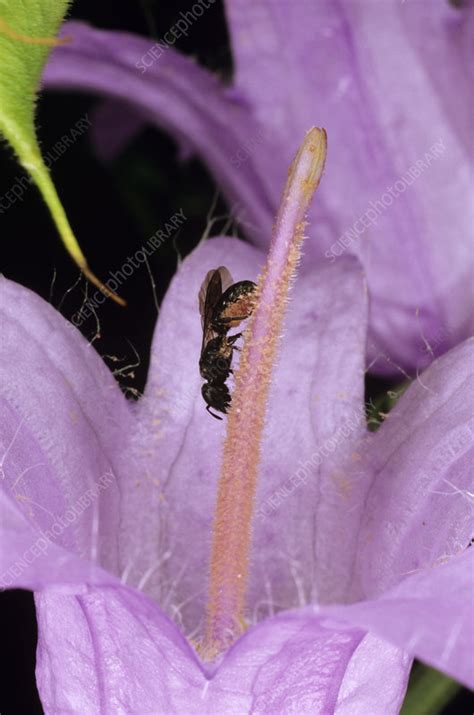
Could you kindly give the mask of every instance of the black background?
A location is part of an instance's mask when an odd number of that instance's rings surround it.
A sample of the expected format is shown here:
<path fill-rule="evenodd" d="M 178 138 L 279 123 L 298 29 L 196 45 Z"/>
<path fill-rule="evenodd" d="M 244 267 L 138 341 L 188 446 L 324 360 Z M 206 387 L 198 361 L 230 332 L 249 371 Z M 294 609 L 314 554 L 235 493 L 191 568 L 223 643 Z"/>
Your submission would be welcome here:
<path fill-rule="evenodd" d="M 174 241 L 165 244 L 149 259 L 156 286 L 156 298 L 160 301 L 176 268 L 178 256 L 183 257 L 196 245 L 206 228 L 208 215 L 224 215 L 229 212 L 206 168 L 197 159 L 178 163 L 176 147 L 169 137 L 153 129 L 145 129 L 118 159 L 106 165 L 97 159 L 86 133 L 53 164 L 52 174 L 72 226 L 91 267 L 99 277 L 106 278 L 109 270 L 117 270 L 169 217 L 182 208 L 188 219 Z M 80 308 L 84 298 L 85 283 L 64 250 L 47 211 L 36 189 L 31 185 L 23 197 L 0 216 L 1 236 L 1 271 L 5 276 L 30 288 L 57 307 L 68 319 Z M 122 287 L 120 292 L 129 303 L 126 310 L 109 301 L 100 310 L 100 336 L 93 343 L 100 354 L 120 358 L 112 367 L 124 368 L 118 379 L 132 397 L 143 389 L 147 367 L 147 359 L 156 313 L 153 289 L 147 270 L 143 265 Z M 0 664 L 0 715 L 42 712 L 35 685 L 36 625 L 32 595 L 25 591 L 11 591 L 0 594 L 1 659 Z M 98 27 L 126 30 L 159 39 L 176 20 L 180 12 L 188 10 L 194 2 L 150 0 L 78 0 L 73 6 L 70 17 L 88 21 Z M 222 3 L 216 2 L 190 29 L 188 38 L 178 39 L 176 48 L 194 57 L 225 79 L 232 75 L 232 61 Z M 98 99 L 87 95 L 46 92 L 40 99 L 37 124 L 43 152 L 47 152 L 86 113 L 90 114 Z M 0 197 L 22 173 L 8 148 L 1 147 Z M 443 713 L 472 712 L 466 691 L 462 691 Z M 368 395 L 375 395 L 393 385 L 371 378 L 368 383 Z M 97 323 L 92 317 L 80 327 L 89 341 L 97 334 Z M 217 234 L 224 225 L 224 219 L 212 232 Z"/>

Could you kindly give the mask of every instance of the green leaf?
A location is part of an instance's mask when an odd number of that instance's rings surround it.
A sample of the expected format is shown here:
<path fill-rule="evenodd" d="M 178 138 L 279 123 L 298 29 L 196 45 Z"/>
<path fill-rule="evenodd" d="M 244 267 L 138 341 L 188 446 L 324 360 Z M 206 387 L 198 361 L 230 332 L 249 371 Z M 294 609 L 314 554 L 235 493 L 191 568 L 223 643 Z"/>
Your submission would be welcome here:
<path fill-rule="evenodd" d="M 34 125 L 35 107 L 41 73 L 52 47 L 70 41 L 66 39 L 58 40 L 56 36 L 71 0 L 0 0 L 0 65 L 2 69 L 0 76 L 0 132 L 14 149 L 20 163 L 31 176 L 39 189 L 50 211 L 59 233 L 68 252 L 89 279 L 108 295 L 123 303 L 122 299 L 117 299 L 92 273 L 74 235 L 40 151 Z"/>
<path fill-rule="evenodd" d="M 402 707 L 400 715 L 437 715 L 441 713 L 444 707 L 459 691 L 461 687 L 457 682 L 437 671 L 418 663 L 410 680 L 409 686 L 405 700 Z"/>

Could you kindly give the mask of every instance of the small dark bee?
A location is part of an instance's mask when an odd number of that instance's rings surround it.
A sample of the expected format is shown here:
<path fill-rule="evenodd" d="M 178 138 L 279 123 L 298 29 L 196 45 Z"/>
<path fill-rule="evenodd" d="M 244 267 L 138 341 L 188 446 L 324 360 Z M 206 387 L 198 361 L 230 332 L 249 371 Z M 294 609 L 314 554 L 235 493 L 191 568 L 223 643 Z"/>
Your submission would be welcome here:
<path fill-rule="evenodd" d="M 223 419 L 211 411 L 211 407 L 220 412 L 226 413 L 231 402 L 231 396 L 225 381 L 232 372 L 231 365 L 234 350 L 238 349 L 234 344 L 243 333 L 227 336 L 228 331 L 250 316 L 254 308 L 256 285 L 250 281 L 241 281 L 233 284 L 231 275 L 225 266 L 209 271 L 204 280 L 199 293 L 199 303 L 203 332 L 203 336 L 199 366 L 201 376 L 206 380 L 202 387 L 202 393 L 208 412 L 217 419 Z"/>

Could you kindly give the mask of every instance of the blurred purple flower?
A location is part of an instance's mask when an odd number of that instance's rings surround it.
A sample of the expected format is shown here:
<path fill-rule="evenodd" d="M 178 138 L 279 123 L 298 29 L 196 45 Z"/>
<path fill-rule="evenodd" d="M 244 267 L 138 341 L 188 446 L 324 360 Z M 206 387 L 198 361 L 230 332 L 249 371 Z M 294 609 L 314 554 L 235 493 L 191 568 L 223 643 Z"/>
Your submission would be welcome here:
<path fill-rule="evenodd" d="M 1 426 L 0 587 L 23 587 L 35 590 L 39 632 L 37 680 L 46 713 L 227 713 L 231 712 L 398 713 L 412 660 L 415 656 L 472 686 L 472 598 L 474 550 L 466 548 L 472 535 L 472 413 L 469 397 L 474 386 L 472 342 L 465 342 L 434 362 L 409 388 L 376 435 L 367 434 L 364 417 L 364 355 L 367 321 L 367 290 L 358 260 L 347 256 L 302 276 L 295 284 L 281 351 L 270 393 L 261 460 L 247 608 L 251 628 L 211 666 L 200 661 L 188 643 L 202 637 L 212 517 L 225 423 L 215 423 L 204 411 L 197 368 L 201 335 L 196 296 L 208 267 L 229 264 L 236 279 L 254 278 L 264 254 L 236 240 L 221 237 L 200 246 L 182 265 L 167 294 L 157 324 L 146 391 L 137 404 L 128 404 L 104 364 L 84 338 L 45 302 L 27 290 L 2 278 L 0 282 L 2 325 L 0 396 Z M 287 250 L 293 256 L 286 225 L 280 239 L 281 274 L 274 276 L 276 261 L 271 262 L 254 317 L 258 332 L 257 312 L 271 293 L 279 300 Z M 274 235 L 289 213 L 301 237 L 301 218 L 286 195 Z M 309 182 L 296 175 L 295 184 L 308 193 Z"/>
<path fill-rule="evenodd" d="M 366 270 L 371 297 L 369 352 L 373 370 L 392 371 L 395 363 L 409 370 L 420 368 L 470 334 L 472 322 L 474 248 L 472 242 L 474 220 L 469 191 L 473 140 L 468 98 L 472 95 L 473 4 L 458 8 L 441 0 L 427 7 L 424 1 L 372 3 L 351 0 L 314 2 L 227 0 L 226 7 L 235 68 L 230 88 L 168 45 L 122 32 L 100 31 L 79 23 L 69 23 L 66 33 L 74 35 L 74 44 L 56 50 L 44 76 L 46 87 L 88 90 L 109 96 L 115 101 L 101 110 L 102 126 L 95 127 L 106 152 L 115 152 L 128 135 L 136 132 L 140 119 L 168 130 L 186 150 L 192 149 L 207 163 L 230 202 L 233 212 L 258 247 L 267 245 L 285 171 L 302 133 L 314 123 L 327 128 L 330 139 L 331 160 L 311 230 L 315 235 L 307 250 L 314 261 L 306 261 L 306 271 L 347 251 L 358 254 Z M 174 27 L 164 36 L 173 39 L 180 26 Z"/>

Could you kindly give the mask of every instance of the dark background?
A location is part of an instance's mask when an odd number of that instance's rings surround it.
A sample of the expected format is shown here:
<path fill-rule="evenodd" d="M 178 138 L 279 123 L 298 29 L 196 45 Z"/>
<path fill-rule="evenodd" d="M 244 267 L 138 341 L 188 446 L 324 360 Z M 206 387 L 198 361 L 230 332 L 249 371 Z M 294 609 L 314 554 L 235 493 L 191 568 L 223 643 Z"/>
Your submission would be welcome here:
<path fill-rule="evenodd" d="M 119 158 L 108 164 L 99 162 L 86 133 L 52 165 L 52 174 L 72 226 L 91 267 L 98 276 L 106 279 L 109 270 L 116 270 L 181 207 L 188 219 L 173 241 L 167 242 L 149 259 L 156 289 L 144 265 L 134 273 L 119 290 L 129 305 L 123 309 L 109 301 L 100 308 L 100 337 L 95 337 L 94 344 L 100 355 L 116 357 L 112 367 L 123 371 L 116 377 L 132 398 L 144 388 L 149 348 L 156 316 L 155 297 L 160 302 L 176 268 L 178 256 L 184 257 L 199 241 L 207 226 L 209 211 L 213 216 L 228 215 L 229 210 L 204 166 L 194 159 L 179 163 L 175 144 L 168 136 L 153 129 L 145 129 Z M 22 198 L 1 215 L 1 271 L 5 276 L 30 288 L 57 307 L 68 319 L 80 308 L 84 300 L 85 282 L 63 248 L 47 211 L 34 186 L 30 186 Z M 24 590 L 0 593 L 0 633 L 2 642 L 0 668 L 0 715 L 42 713 L 34 678 L 36 625 L 32 595 Z M 126 30 L 159 39 L 176 20 L 181 12 L 189 9 L 194 2 L 151 0 L 76 0 L 69 17 L 88 21 L 98 27 Z M 199 61 L 225 78 L 232 76 L 232 62 L 222 2 L 216 2 L 175 46 L 179 51 L 198 57 Z M 43 151 L 47 152 L 86 112 L 90 115 L 98 99 L 86 95 L 47 92 L 41 96 L 37 122 Z M 8 148 L 1 146 L 0 197 L 22 173 Z M 461 691 L 442 712 L 446 714 L 472 712 L 467 691 Z M 376 397 L 394 385 L 370 378 L 368 382 L 368 396 Z M 89 341 L 97 334 L 97 322 L 92 317 L 80 327 Z M 224 219 L 213 228 L 214 235 L 224 228 Z"/>

